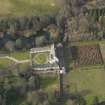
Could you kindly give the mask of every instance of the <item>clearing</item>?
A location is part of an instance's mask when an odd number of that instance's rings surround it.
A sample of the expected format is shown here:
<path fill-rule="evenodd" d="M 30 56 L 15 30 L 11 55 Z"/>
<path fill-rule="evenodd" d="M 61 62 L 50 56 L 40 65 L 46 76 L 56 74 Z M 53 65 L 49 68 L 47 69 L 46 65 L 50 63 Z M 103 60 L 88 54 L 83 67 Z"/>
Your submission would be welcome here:
<path fill-rule="evenodd" d="M 43 15 L 52 14 L 56 12 L 58 8 L 58 6 L 56 4 L 55 0 L 44 0 L 42 3 L 42 0 L 0 0 L 0 11 L 1 9 L 0 14 L 0 16 L 17 16 L 15 17 L 20 16 L 24 16 L 39 15 Z"/>

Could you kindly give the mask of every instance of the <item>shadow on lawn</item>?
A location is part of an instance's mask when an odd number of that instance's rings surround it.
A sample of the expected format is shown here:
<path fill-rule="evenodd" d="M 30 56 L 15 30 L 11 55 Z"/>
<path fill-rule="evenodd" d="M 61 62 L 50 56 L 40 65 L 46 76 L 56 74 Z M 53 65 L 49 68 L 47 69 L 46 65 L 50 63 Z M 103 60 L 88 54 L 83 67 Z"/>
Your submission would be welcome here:
<path fill-rule="evenodd" d="M 105 105 L 105 101 L 98 103 L 98 105 Z"/>
<path fill-rule="evenodd" d="M 82 90 L 82 91 L 71 93 L 67 91 L 65 93 L 66 98 L 75 99 L 79 96 L 84 97 L 91 93 L 91 91 L 89 90 Z"/>
<path fill-rule="evenodd" d="M 75 104 L 84 105 L 88 104 L 87 103 L 84 97 L 91 93 L 91 91 L 89 90 L 83 90 L 79 92 L 71 93 L 67 92 L 68 95 L 65 96 L 67 97 L 66 101 L 69 101 Z M 67 103 L 67 105 L 68 105 L 68 104 Z"/>
<path fill-rule="evenodd" d="M 54 104 L 54 105 L 71 105 L 70 103 L 74 103 L 74 105 L 76 104 L 79 104 L 79 105 L 86 105 L 87 102 L 86 101 L 84 97 L 86 96 L 92 92 L 90 90 L 83 90 L 79 92 L 71 93 L 69 91 L 66 91 L 66 88 L 62 97 L 56 97 L 57 100 L 57 104 Z M 69 103 L 68 103 L 69 102 Z"/>
<path fill-rule="evenodd" d="M 71 61 L 72 61 L 71 48 L 65 45 L 64 48 L 64 60 L 67 73 L 68 72 L 72 69 L 70 66 Z"/>

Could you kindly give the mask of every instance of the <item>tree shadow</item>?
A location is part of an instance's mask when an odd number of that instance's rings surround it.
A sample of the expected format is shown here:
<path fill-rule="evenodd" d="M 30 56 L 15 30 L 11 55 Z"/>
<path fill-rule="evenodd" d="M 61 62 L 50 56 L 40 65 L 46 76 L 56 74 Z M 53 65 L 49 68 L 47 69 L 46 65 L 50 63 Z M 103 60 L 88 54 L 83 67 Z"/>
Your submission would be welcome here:
<path fill-rule="evenodd" d="M 105 105 L 105 101 L 101 102 L 96 105 Z"/>
<path fill-rule="evenodd" d="M 65 64 L 66 72 L 68 72 L 73 68 L 71 67 L 70 66 L 70 62 L 71 64 L 72 60 L 71 48 L 65 45 L 64 48 L 64 60 Z"/>
<path fill-rule="evenodd" d="M 86 104 L 86 101 L 84 97 L 91 93 L 91 91 L 89 90 L 83 90 L 78 92 L 72 93 L 71 93 L 67 91 L 65 91 L 63 98 L 64 96 L 64 103 L 65 103 L 69 100 L 75 102 L 76 103 L 84 103 L 84 105 Z M 65 104 L 60 104 L 63 105 Z M 82 105 L 83 104 L 81 104 L 81 105 Z"/>
<path fill-rule="evenodd" d="M 78 98 L 78 96 L 84 97 L 91 93 L 91 91 L 89 90 L 81 90 L 83 91 L 73 93 L 69 93 L 69 97 L 72 99 L 74 99 Z"/>

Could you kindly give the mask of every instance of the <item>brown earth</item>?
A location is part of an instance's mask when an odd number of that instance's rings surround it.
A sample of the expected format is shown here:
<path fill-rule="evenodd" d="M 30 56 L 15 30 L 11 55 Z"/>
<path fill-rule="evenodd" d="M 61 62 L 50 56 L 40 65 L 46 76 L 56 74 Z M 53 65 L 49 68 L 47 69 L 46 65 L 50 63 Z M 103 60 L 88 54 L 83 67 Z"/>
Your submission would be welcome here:
<path fill-rule="evenodd" d="M 98 45 L 85 45 L 81 46 L 73 46 L 72 49 L 72 56 L 75 62 L 75 66 L 78 66 L 76 67 L 81 66 L 92 65 L 103 64 L 103 60 L 102 55 L 100 50 L 100 46 Z"/>

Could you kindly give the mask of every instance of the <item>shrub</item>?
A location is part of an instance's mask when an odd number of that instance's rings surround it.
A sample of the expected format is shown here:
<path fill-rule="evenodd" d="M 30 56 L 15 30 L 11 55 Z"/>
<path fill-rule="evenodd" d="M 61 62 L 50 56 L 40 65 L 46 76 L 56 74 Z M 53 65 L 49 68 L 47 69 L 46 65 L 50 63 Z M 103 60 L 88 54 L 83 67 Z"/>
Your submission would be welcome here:
<path fill-rule="evenodd" d="M 18 49 L 22 48 L 22 39 L 20 38 L 18 38 L 15 43 L 16 48 L 20 48 Z"/>
<path fill-rule="evenodd" d="M 14 51 L 15 47 L 15 45 L 13 41 L 7 41 L 5 44 L 5 49 L 11 52 Z"/>

